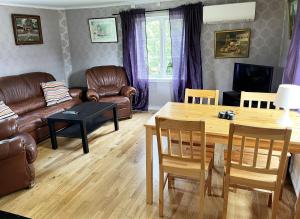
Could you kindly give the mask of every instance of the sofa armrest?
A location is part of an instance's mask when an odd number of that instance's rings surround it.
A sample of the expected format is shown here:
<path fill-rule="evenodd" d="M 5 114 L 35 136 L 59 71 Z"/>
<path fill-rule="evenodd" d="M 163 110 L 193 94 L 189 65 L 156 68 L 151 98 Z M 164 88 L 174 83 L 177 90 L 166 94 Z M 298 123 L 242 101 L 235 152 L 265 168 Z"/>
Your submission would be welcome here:
<path fill-rule="evenodd" d="M 99 94 L 93 89 L 88 89 L 87 94 L 87 99 L 90 101 L 94 101 L 98 102 L 99 100 Z"/>
<path fill-rule="evenodd" d="M 123 96 L 127 97 L 131 97 L 131 96 L 136 94 L 136 89 L 133 87 L 127 86 L 123 86 L 125 87 L 122 87 L 120 94 Z"/>
<path fill-rule="evenodd" d="M 32 136 L 27 133 L 22 133 L 18 135 L 21 139 L 24 146 L 25 146 L 26 156 L 28 162 L 29 164 L 33 163 L 36 160 L 38 152 L 37 153 L 37 148 L 35 140 L 32 137 Z"/>
<path fill-rule="evenodd" d="M 72 98 L 76 98 L 81 99 L 82 95 L 82 90 L 78 88 L 70 88 L 69 91 L 70 95 Z"/>
<path fill-rule="evenodd" d="M 11 117 L 3 120 L 0 120 L 0 125 L 1 129 L 0 134 L 0 140 L 2 140 L 10 137 L 14 135 L 18 132 L 17 122 L 15 117 Z"/>
<path fill-rule="evenodd" d="M 25 149 L 22 143 L 21 138 L 20 138 L 17 136 L 14 137 L 9 139 L 8 139 L 0 141 L 0 160 L 3 160 L 8 158 L 13 157 L 21 153 L 24 153 L 25 151 Z"/>

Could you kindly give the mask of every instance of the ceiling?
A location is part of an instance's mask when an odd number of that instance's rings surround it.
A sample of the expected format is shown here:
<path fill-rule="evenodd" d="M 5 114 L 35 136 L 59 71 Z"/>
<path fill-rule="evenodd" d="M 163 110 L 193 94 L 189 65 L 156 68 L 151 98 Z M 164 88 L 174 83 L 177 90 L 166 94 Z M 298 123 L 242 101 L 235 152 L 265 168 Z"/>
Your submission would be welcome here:
<path fill-rule="evenodd" d="M 151 3 L 155 3 L 160 4 L 160 2 L 169 1 L 173 1 L 171 0 L 1 0 L 0 5 L 22 6 L 27 7 L 43 8 L 54 9 L 74 9 L 81 8 L 102 7 L 114 6 L 123 5 L 130 5 L 133 7 L 136 5 L 140 4 Z"/>

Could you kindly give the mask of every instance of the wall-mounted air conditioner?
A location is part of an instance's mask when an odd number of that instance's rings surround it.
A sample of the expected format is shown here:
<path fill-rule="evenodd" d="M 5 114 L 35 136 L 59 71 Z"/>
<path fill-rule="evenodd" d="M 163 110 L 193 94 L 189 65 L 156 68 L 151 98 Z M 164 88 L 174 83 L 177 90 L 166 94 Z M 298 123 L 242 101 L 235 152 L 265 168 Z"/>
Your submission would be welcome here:
<path fill-rule="evenodd" d="M 248 2 L 244 3 L 240 3 L 228 4 L 219 5 L 205 6 L 203 9 L 203 22 L 206 24 L 227 23 L 237 22 L 254 21 L 255 17 L 255 14 L 256 2 Z"/>

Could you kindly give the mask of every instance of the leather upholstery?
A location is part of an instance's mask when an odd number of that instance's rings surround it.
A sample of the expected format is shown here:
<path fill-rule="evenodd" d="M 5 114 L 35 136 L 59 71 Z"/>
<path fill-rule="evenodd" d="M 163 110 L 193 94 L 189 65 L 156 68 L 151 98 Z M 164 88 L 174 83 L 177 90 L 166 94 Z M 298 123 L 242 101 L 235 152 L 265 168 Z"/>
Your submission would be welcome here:
<path fill-rule="evenodd" d="M 118 104 L 119 116 L 121 118 L 130 118 L 132 115 L 132 96 L 136 94 L 136 89 L 132 87 L 128 86 L 128 82 L 125 70 L 123 67 L 111 66 L 98 66 L 87 70 L 86 73 L 87 86 L 88 86 L 87 96 L 88 100 L 92 101 L 103 102 L 112 102 Z"/>
<path fill-rule="evenodd" d="M 37 151 L 36 144 L 34 140 L 29 134 L 25 133 L 18 133 L 16 126 L 17 122 L 16 119 L 11 118 L 1 121 L 1 125 L 6 124 L 5 130 L 11 130 L 7 134 L 7 136 L 1 135 L 0 140 L 0 171 L 1 175 L 0 186 L 0 197 L 2 196 L 21 189 L 30 187 L 33 184 L 35 175 L 34 170 L 32 164 L 36 159 L 37 155 Z"/>
<path fill-rule="evenodd" d="M 55 78 L 51 74 L 39 72 L 30 73 L 19 75 L 3 77 L 0 78 L 0 100 L 4 101 L 6 105 L 7 105 L 19 116 L 17 120 L 17 124 L 19 132 L 26 132 L 31 134 L 38 143 L 49 136 L 48 129 L 43 129 L 43 132 L 35 133 L 39 129 L 46 125 L 47 128 L 46 118 L 51 115 L 58 112 L 68 109 L 77 104 L 81 102 L 81 97 L 82 93 L 80 89 L 70 89 L 70 94 L 73 99 L 69 101 L 64 102 L 51 107 L 47 107 L 41 87 L 40 83 L 44 82 L 55 81 Z"/>
<path fill-rule="evenodd" d="M 11 117 L 12 118 L 8 118 L 4 120 L 0 120 L 0 125 L 1 129 L 0 134 L 0 139 L 4 139 L 9 137 L 16 133 L 17 131 L 17 124 L 16 119 Z"/>

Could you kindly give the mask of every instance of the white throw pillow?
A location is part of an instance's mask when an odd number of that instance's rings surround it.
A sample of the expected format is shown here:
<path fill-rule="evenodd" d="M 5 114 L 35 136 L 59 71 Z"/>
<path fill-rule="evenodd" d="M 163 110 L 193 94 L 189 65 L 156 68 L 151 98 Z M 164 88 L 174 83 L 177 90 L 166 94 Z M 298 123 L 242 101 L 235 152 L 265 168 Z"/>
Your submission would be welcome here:
<path fill-rule="evenodd" d="M 45 99 L 48 107 L 49 106 L 50 106 L 67 101 L 72 99 L 69 93 L 69 89 L 65 86 L 63 82 L 53 81 L 52 82 L 42 83 L 41 84 L 44 94 Z"/>
<path fill-rule="evenodd" d="M 5 118 L 13 117 L 17 118 L 18 117 L 6 104 L 2 101 L 0 101 L 0 120 L 7 119 Z"/>

